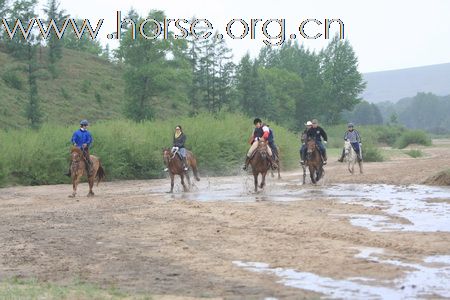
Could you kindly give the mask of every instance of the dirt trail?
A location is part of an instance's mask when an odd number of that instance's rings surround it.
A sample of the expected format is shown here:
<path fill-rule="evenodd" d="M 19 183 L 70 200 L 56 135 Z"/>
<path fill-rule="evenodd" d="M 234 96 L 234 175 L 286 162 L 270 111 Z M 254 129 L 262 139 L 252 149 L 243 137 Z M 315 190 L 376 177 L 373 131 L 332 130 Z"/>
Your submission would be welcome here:
<path fill-rule="evenodd" d="M 360 247 L 372 247 L 383 248 L 396 258 L 411 262 L 418 262 L 428 255 L 449 255 L 450 232 L 375 232 L 351 225 L 348 219 L 335 215 L 350 214 L 383 215 L 383 211 L 377 206 L 367 207 L 355 204 L 345 204 L 330 198 L 314 198 L 297 201 L 270 201 L 264 192 L 255 195 L 247 192 L 251 188 L 249 176 L 203 178 L 197 185 L 197 192 L 168 194 L 169 180 L 106 182 L 95 189 L 95 198 L 86 198 L 87 184 L 80 185 L 80 196 L 74 200 L 67 197 L 71 191 L 71 185 L 5 188 L 0 190 L 0 245 L 0 278 L 15 276 L 35 277 L 41 280 L 64 283 L 79 278 L 107 287 L 114 286 L 132 292 L 147 292 L 158 295 L 173 295 L 189 297 L 216 297 L 230 299 L 261 299 L 265 297 L 288 299 L 311 298 L 321 294 L 280 285 L 274 276 L 253 273 L 236 266 L 232 261 L 264 262 L 273 267 L 291 268 L 339 279 L 361 276 L 381 281 L 401 277 L 405 270 L 400 267 L 362 260 L 354 257 Z M 450 144 L 442 142 L 423 150 L 428 155 L 423 158 L 399 158 L 386 162 L 365 164 L 365 175 L 350 175 L 342 164 L 331 162 L 326 168 L 326 185 L 338 183 L 358 183 L 417 184 L 450 166 Z M 269 178 L 268 188 L 290 191 L 308 189 L 313 192 L 324 187 L 301 186 L 299 171 L 284 174 L 281 183 Z M 228 189 L 233 189 L 238 196 L 230 201 L 198 201 L 210 200 Z M 238 202 L 240 195 L 244 201 Z"/>

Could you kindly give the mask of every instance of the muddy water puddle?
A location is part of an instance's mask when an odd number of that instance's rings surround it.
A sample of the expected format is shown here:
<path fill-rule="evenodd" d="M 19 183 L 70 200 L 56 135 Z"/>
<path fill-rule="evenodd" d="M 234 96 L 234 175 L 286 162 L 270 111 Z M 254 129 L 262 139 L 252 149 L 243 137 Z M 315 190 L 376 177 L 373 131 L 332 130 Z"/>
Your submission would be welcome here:
<path fill-rule="evenodd" d="M 383 249 L 375 248 L 364 248 L 354 257 L 376 263 L 392 265 L 405 269 L 403 277 L 392 280 L 386 280 L 380 281 L 373 278 L 363 277 L 357 277 L 341 279 L 336 279 L 298 270 L 286 268 L 271 268 L 267 263 L 234 261 L 233 264 L 252 272 L 274 275 L 280 279 L 277 282 L 287 286 L 315 292 L 323 294 L 324 298 L 331 299 L 417 299 L 441 297 L 450 298 L 450 256 L 436 256 L 426 257 L 421 264 L 407 263 L 393 259 L 385 258 Z"/>
<path fill-rule="evenodd" d="M 193 191 L 188 193 L 176 193 L 166 196 L 170 199 L 180 199 L 198 201 L 224 201 L 239 202 L 272 201 L 277 202 L 322 199 L 329 199 L 348 204 L 356 204 L 369 207 L 376 207 L 380 209 L 380 215 L 370 215 L 348 214 L 334 215 L 338 217 L 348 218 L 353 225 L 367 228 L 372 231 L 395 231 L 450 232 L 450 188 L 419 185 L 401 186 L 381 184 L 336 184 L 319 186 L 301 185 L 296 181 L 283 181 L 277 182 L 271 181 L 266 189 L 257 193 L 253 193 L 253 180 L 246 179 L 244 183 L 237 183 L 237 179 L 232 177 L 225 179 L 211 179 L 194 186 Z"/>

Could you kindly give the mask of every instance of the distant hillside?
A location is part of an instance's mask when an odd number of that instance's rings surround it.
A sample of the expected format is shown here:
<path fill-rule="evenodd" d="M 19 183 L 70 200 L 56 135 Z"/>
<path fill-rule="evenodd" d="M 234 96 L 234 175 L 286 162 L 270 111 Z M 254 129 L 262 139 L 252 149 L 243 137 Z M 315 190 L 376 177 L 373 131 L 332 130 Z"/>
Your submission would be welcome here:
<path fill-rule="evenodd" d="M 118 117 L 123 118 L 124 104 L 124 89 L 123 68 L 100 57 L 89 53 L 64 49 L 63 57 L 58 64 L 59 75 L 54 80 L 46 68 L 46 49 L 42 47 L 38 53 L 39 64 L 43 67 L 39 70 L 38 83 L 38 93 L 44 122 L 49 122 L 57 124 L 74 124 L 85 118 L 94 122 L 101 120 L 113 119 Z M 25 109 L 28 99 L 28 84 L 25 69 L 25 64 L 0 50 L 0 120 L 0 128 L 15 128 L 26 127 L 28 122 L 25 116 Z M 156 109 L 157 116 L 170 117 L 180 113 L 173 108 L 177 107 L 183 111 L 183 106 L 161 98 Z"/>
<path fill-rule="evenodd" d="M 367 73 L 363 74 L 364 80 L 367 81 L 367 86 L 362 95 L 363 99 L 373 103 L 377 103 L 387 101 L 395 102 L 406 97 L 414 97 L 418 92 L 432 93 L 436 95 L 443 96 L 450 94 L 450 63 L 443 64 L 397 70 Z"/>

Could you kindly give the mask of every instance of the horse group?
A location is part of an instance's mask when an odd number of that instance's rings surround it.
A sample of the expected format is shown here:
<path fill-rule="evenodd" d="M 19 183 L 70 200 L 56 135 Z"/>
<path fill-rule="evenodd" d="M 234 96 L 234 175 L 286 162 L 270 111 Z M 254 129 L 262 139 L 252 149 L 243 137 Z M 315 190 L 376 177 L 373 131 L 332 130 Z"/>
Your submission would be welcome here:
<path fill-rule="evenodd" d="M 88 174 L 82 151 L 76 147 L 71 148 L 71 173 L 73 188 L 73 192 L 69 197 L 75 197 L 80 179 L 85 174 L 88 178 L 89 190 L 88 197 L 94 196 L 93 186 L 96 179 L 98 183 L 105 178 L 105 173 L 100 161 L 95 155 L 90 156 L 92 163 L 92 173 Z M 252 171 L 254 178 L 254 191 L 257 192 L 259 188 L 263 189 L 265 185 L 265 178 L 271 167 L 268 157 L 267 146 L 267 141 L 259 141 L 258 146 L 250 160 Z M 189 173 L 184 170 L 182 160 L 176 151 L 173 153 L 171 149 L 167 148 L 162 151 L 164 163 L 168 170 L 171 181 L 170 193 L 173 193 L 175 175 L 179 174 L 184 192 L 188 191 L 191 184 Z M 307 153 L 305 165 L 302 165 L 303 169 L 303 184 L 305 184 L 306 178 L 306 167 L 308 167 L 312 184 L 316 184 L 324 175 L 323 160 L 319 150 L 314 140 L 307 140 Z M 357 160 L 360 169 L 360 173 L 363 173 L 362 168 L 362 162 L 357 159 L 356 153 L 350 143 L 346 142 L 344 147 L 345 155 L 345 161 L 348 162 L 348 169 L 350 173 L 354 174 L 354 166 Z M 197 165 L 197 161 L 193 153 L 187 150 L 187 160 L 188 168 L 192 169 L 195 180 L 200 181 Z M 280 170 L 280 161 L 278 155 L 274 155 L 274 160 L 278 167 L 278 179 L 281 179 Z M 260 173 L 261 175 L 261 181 L 258 185 L 258 179 Z M 273 170 L 272 177 L 274 177 Z M 187 181 L 186 186 L 185 177 Z"/>

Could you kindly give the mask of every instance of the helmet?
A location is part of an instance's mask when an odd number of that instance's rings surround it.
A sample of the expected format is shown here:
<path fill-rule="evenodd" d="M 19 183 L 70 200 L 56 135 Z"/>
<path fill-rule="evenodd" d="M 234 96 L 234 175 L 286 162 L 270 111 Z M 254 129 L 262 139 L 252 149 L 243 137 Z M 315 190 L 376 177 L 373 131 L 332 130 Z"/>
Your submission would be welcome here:
<path fill-rule="evenodd" d="M 87 120 L 82 120 L 81 122 L 80 120 L 80 125 L 83 126 L 88 126 L 89 124 Z"/>
<path fill-rule="evenodd" d="M 259 118 L 255 118 L 253 122 L 255 126 L 257 123 L 262 123 L 262 120 Z"/>
<path fill-rule="evenodd" d="M 350 122 L 349 124 L 348 122 L 348 127 L 354 127 L 354 124 Z"/>

